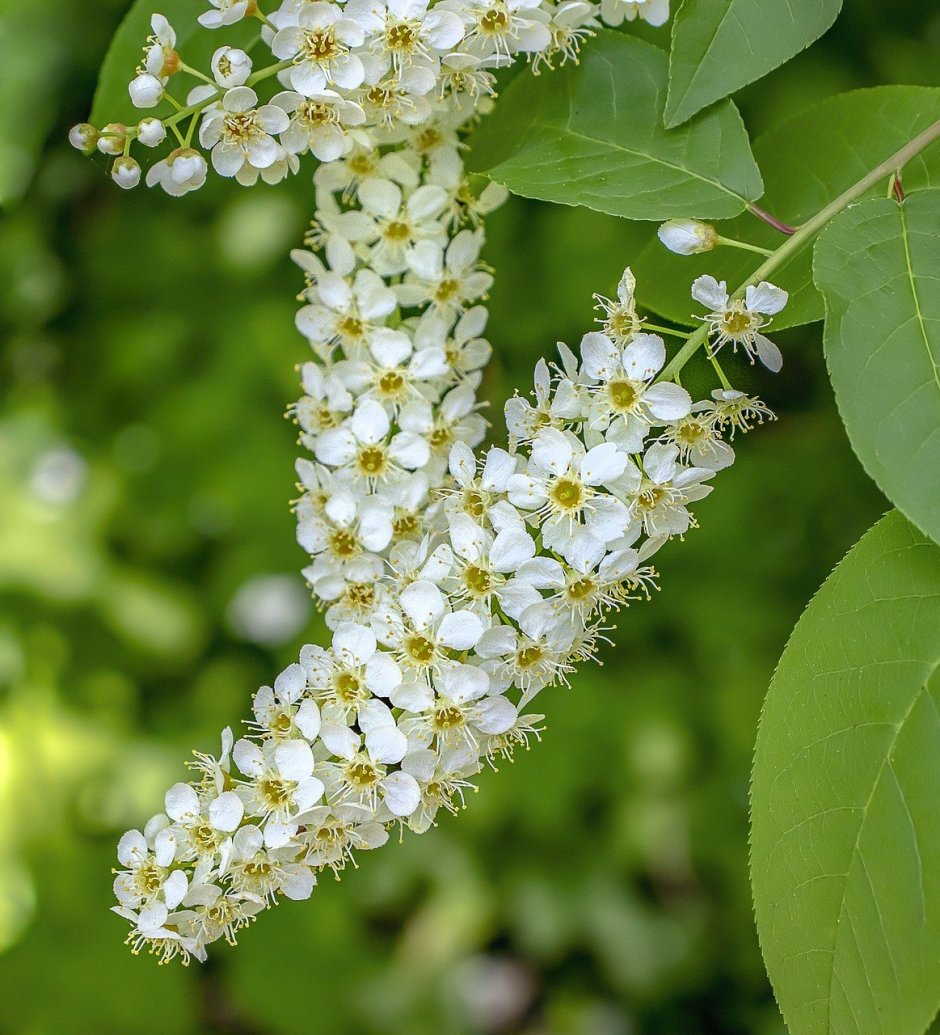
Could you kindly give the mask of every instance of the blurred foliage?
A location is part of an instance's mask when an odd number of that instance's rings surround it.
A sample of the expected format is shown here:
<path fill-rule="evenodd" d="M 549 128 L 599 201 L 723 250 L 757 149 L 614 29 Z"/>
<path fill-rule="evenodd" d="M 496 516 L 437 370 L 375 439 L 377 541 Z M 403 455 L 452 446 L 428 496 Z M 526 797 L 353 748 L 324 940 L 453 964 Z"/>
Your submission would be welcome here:
<path fill-rule="evenodd" d="M 81 159 L 65 142 L 67 126 L 87 116 L 99 61 L 126 3 L 0 2 L 0 319 L 3 323 L 0 434 L 0 952 L 0 1033 L 191 1033 L 197 1032 L 590 1035 L 779 1035 L 783 1028 L 766 982 L 752 922 L 747 881 L 747 780 L 760 703 L 776 660 L 805 601 L 845 550 L 886 507 L 849 451 L 827 386 L 818 325 L 779 335 L 787 366 L 776 380 L 745 369 L 740 377 L 766 395 L 781 417 L 742 442 L 738 461 L 699 512 L 702 527 L 659 555 L 664 593 L 626 613 L 603 667 L 580 672 L 572 689 L 545 692 L 549 726 L 542 745 L 483 783 L 461 819 L 368 856 L 340 885 L 326 880 L 308 905 L 287 904 L 203 968 L 160 968 L 121 945 L 123 924 L 107 914 L 115 835 L 155 812 L 192 746 L 214 751 L 219 729 L 247 713 L 250 693 L 323 631 L 302 592 L 291 514 L 293 431 L 279 416 L 296 392 L 294 366 L 306 357 L 292 320 L 301 278 L 285 256 L 301 238 L 312 205 L 309 180 L 248 193 L 224 183 L 177 201 L 145 191 L 122 195 L 108 180 L 104 164 Z M 500 403 L 560 338 L 573 342 L 591 325 L 591 292 L 607 292 L 652 229 L 593 214 L 514 200 L 490 221 L 488 257 L 499 271 L 489 332 L 497 351 L 487 383 L 497 430 Z M 743 94 L 740 105 L 753 133 L 828 92 L 887 81 L 936 84 L 940 17 L 932 0 L 914 0 L 889 14 L 877 0 L 850 0 L 836 28 L 811 50 Z"/>

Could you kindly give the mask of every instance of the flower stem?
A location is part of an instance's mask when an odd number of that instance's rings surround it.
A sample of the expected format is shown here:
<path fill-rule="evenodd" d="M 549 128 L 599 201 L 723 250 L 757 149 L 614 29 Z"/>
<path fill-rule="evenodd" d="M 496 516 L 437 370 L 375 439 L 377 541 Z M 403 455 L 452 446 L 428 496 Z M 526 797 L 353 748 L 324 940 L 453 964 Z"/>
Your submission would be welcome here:
<path fill-rule="evenodd" d="M 718 241 L 719 244 L 732 247 L 766 256 L 773 254 L 772 250 L 768 249 L 746 242 L 730 238 L 719 236 Z"/>
<path fill-rule="evenodd" d="M 892 155 L 873 169 L 803 224 L 764 261 L 732 294 L 732 298 L 742 298 L 748 287 L 756 285 L 809 244 L 824 226 L 839 213 L 886 177 L 899 172 L 906 163 L 940 138 L 940 120 L 938 120 Z M 663 371 L 658 380 L 671 380 L 707 339 L 708 325 L 704 324 L 693 333 L 685 344 Z"/>

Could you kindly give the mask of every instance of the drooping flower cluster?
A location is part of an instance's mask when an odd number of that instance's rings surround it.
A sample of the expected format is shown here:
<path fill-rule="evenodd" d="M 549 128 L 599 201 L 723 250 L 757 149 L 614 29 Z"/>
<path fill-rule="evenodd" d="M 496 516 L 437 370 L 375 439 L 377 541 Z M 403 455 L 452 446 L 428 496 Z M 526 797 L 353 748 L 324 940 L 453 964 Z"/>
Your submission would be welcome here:
<path fill-rule="evenodd" d="M 170 138 L 178 145 L 148 169 L 145 182 L 179 196 L 204 185 L 210 163 L 218 174 L 250 186 L 260 178 L 272 184 L 299 170 L 299 156 L 309 152 L 320 161 L 331 162 L 357 148 L 371 149 L 375 130 L 394 131 L 429 123 L 442 96 L 473 102 L 493 93 L 494 71 L 522 55 L 532 60 L 534 69 L 576 57 L 581 42 L 601 21 L 612 26 L 638 17 L 658 26 L 668 19 L 668 0 L 560 0 L 345 0 L 283 0 L 278 9 L 265 14 L 255 0 L 210 0 L 211 9 L 198 17 L 207 29 L 227 28 L 251 18 L 260 22 L 260 41 L 274 61 L 258 69 L 246 48 L 223 45 L 216 49 L 206 73 L 188 66 L 177 49 L 177 33 L 164 16 L 154 14 L 142 61 L 127 89 L 135 108 L 168 110 L 166 117 L 147 116 L 134 126 L 111 122 L 100 129 L 85 122 L 73 128 L 70 139 L 77 148 L 116 156 L 110 173 L 118 185 L 129 190 L 141 182 L 141 165 L 130 153 L 135 141 L 150 149 Z M 254 87 L 271 79 L 282 88 L 262 104 Z M 171 92 L 181 77 L 190 79 L 191 89 L 177 97 Z M 210 157 L 192 145 L 197 126 L 199 142 Z"/>
<path fill-rule="evenodd" d="M 773 415 L 761 403 L 726 384 L 698 403 L 666 372 L 666 342 L 643 324 L 628 268 L 613 299 L 598 297 L 599 328 L 584 335 L 577 353 L 561 344 L 557 363 L 538 362 L 532 397 L 515 396 L 506 406 L 507 446 L 476 454 L 487 432 L 476 395 L 491 348 L 484 337 L 491 272 L 480 260 L 483 217 L 505 199 L 503 188 L 470 189 L 461 158 L 461 132 L 489 103 L 493 70 L 517 53 L 569 57 L 595 18 L 665 20 L 666 0 L 542 3 L 532 0 L 351 0 L 345 5 L 287 0 L 268 17 L 250 0 L 214 0 L 200 22 L 214 28 L 256 15 L 277 63 L 255 74 L 246 52 L 222 46 L 211 60 L 214 81 L 191 92 L 183 116 L 192 120 L 179 149 L 150 168 L 147 179 L 178 195 L 202 185 L 208 169 L 204 156 L 189 145 L 195 126 L 216 170 L 245 184 L 286 176 L 307 149 L 322 161 L 315 175 L 317 210 L 304 249 L 293 253 L 307 280 L 297 324 L 314 355 L 302 368 L 303 396 L 291 410 L 308 456 L 298 461 L 297 539 L 310 559 L 303 572 L 331 630 L 331 646 L 308 645 L 271 686 L 258 690 L 243 738 L 224 731 L 219 757 L 196 754 L 196 780 L 171 787 L 160 814 L 119 841 L 116 911 L 132 924 L 131 943 L 167 958 L 205 959 L 207 944 L 235 933 L 279 898 L 307 899 L 324 869 L 339 874 L 356 851 L 380 847 L 395 827 L 426 831 L 442 811 L 456 813 L 479 771 L 539 736 L 543 716 L 527 710 L 536 696 L 594 656 L 612 612 L 649 593 L 656 576 L 649 562 L 663 543 L 695 525 L 691 507 L 710 492 L 713 475 L 734 461 L 728 438 Z M 711 308 L 701 332 L 775 361 L 759 330 L 787 298 L 765 283 L 742 299 L 700 279 L 692 294 Z M 144 64 L 130 89 L 137 104 L 155 103 L 183 65 L 169 24 L 156 17 Z M 129 140 L 155 144 L 184 120 L 175 116 L 98 134 L 86 126 L 72 132 L 76 143 L 121 155 L 121 178 L 133 179 Z M 277 74 L 286 90 L 260 105 L 253 85 Z"/>
<path fill-rule="evenodd" d="M 644 330 L 627 269 L 615 300 L 600 299 L 601 328 L 584 335 L 578 355 L 562 345 L 558 366 L 539 361 L 533 398 L 514 397 L 506 406 L 509 446 L 474 455 L 486 432 L 475 394 L 491 347 L 483 338 L 490 273 L 480 264 L 481 214 L 502 200 L 494 187 L 475 197 L 464 182 L 458 147 L 459 118 L 449 105 L 395 149 L 360 151 L 319 169 L 311 251 L 295 253 L 308 281 L 297 322 L 316 356 L 302 368 L 304 395 L 292 410 L 311 458 L 297 461 L 302 493 L 297 505 L 298 539 L 311 558 L 305 574 L 333 632 L 330 648 L 309 644 L 271 686 L 258 691 L 246 736 L 236 741 L 226 730 L 220 757 L 196 756 L 200 780 L 171 788 L 162 813 L 121 841 L 115 888 L 134 940 L 164 957 L 203 958 L 207 943 L 234 933 L 278 897 L 307 898 L 325 867 L 338 873 L 355 852 L 381 846 L 397 825 L 424 832 L 442 810 L 455 813 L 480 769 L 538 736 L 542 716 L 526 710 L 543 688 L 566 680 L 575 665 L 593 656 L 610 612 L 647 593 L 655 575 L 648 561 L 663 543 L 694 525 L 691 506 L 709 493 L 714 474 L 734 460 L 725 434 L 770 414 L 759 402 L 727 388 L 696 404 L 677 383 L 656 380 L 667 358 L 663 338 Z"/>

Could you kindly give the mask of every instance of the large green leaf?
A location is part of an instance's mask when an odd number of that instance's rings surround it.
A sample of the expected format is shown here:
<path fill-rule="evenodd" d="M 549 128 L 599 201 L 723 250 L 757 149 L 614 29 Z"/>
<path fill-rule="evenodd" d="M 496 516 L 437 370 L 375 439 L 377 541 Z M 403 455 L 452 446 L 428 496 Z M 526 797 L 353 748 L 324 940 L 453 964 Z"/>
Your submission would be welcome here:
<path fill-rule="evenodd" d="M 801 224 L 932 123 L 940 109 L 940 89 L 908 86 L 885 86 L 836 95 L 783 121 L 755 141 L 754 152 L 764 176 L 766 191 L 760 205 L 791 225 Z M 693 310 L 687 287 L 699 274 L 708 272 L 737 286 L 760 262 L 755 256 L 727 248 L 691 257 L 674 256 L 655 239 L 634 259 L 640 301 L 656 312 L 683 323 L 691 323 L 689 315 Z M 806 248 L 775 272 L 773 280 L 792 294 L 788 306 L 774 321 L 774 327 L 796 326 L 824 318 L 824 301 L 812 282 L 811 249 Z M 940 183 L 940 145 L 936 144 L 905 166 L 904 182 L 908 191 Z M 725 236 L 743 239 L 771 248 L 778 247 L 784 237 L 747 213 L 719 228 Z M 692 216 L 699 214 L 692 209 L 682 214 Z M 883 185 L 872 191 L 884 194 Z"/>
<path fill-rule="evenodd" d="M 940 190 L 928 190 L 909 196 L 902 206 L 886 198 L 870 199 L 841 213 L 820 235 L 814 252 L 814 275 L 826 301 L 825 351 L 837 402 L 851 442 L 868 473 L 891 500 L 909 519 L 940 543 Z"/>
<path fill-rule="evenodd" d="M 752 883 L 760 941 L 775 993 L 792 1035 L 921 1035 L 940 1005 L 940 559 L 940 549 L 894 511 L 868 532 L 837 568 L 802 616 L 782 657 L 763 708 L 752 781 Z"/>
<path fill-rule="evenodd" d="M 834 22 L 841 8 L 842 0 L 684 0 L 673 23 L 668 96 L 665 112 L 666 125 L 672 127 L 683 123 L 703 108 L 767 74 L 799 53 L 822 35 Z"/>
<path fill-rule="evenodd" d="M 177 49 L 188 64 L 204 72 L 208 72 L 208 59 L 216 48 L 225 44 L 242 47 L 257 31 L 253 24 L 242 22 L 226 28 L 223 36 L 199 25 L 196 19 L 209 6 L 201 0 L 135 0 L 115 33 L 101 68 L 89 120 L 98 127 L 110 122 L 133 124 L 148 115 L 165 115 L 174 110 L 165 102 L 157 109 L 143 110 L 135 108 L 130 101 L 127 87 L 142 59 L 144 44 L 151 31 L 150 19 L 154 11 L 163 14 L 177 33 Z M 183 96 L 187 90 L 177 90 L 175 82 L 171 80 L 173 92 Z M 187 76 L 187 88 L 197 85 L 197 80 Z"/>
<path fill-rule="evenodd" d="M 662 121 L 668 75 L 666 54 L 650 44 L 624 34 L 604 30 L 584 46 L 579 64 L 570 63 L 550 75 L 521 75 L 512 82 L 472 140 L 469 166 L 521 195 L 586 208 L 634 219 L 661 220 L 693 211 L 705 218 L 728 218 L 744 210 L 746 203 L 761 196 L 762 184 L 741 119 L 731 102 L 725 102 L 679 130 L 665 130 Z"/>

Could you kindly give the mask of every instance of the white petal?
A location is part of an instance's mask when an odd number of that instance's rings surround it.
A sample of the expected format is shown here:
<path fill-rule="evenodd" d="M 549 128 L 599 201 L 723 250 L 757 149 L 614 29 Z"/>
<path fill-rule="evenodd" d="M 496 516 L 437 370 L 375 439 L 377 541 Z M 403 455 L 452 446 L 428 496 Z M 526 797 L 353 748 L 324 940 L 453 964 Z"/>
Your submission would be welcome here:
<path fill-rule="evenodd" d="M 369 660 L 366 666 L 366 684 L 372 693 L 382 697 L 388 697 L 402 681 L 402 677 L 399 667 L 389 653 L 377 652 Z"/>
<path fill-rule="evenodd" d="M 324 722 L 321 726 L 320 733 L 320 738 L 333 755 L 346 759 L 350 759 L 356 754 L 359 748 L 360 738 L 345 725 Z"/>
<path fill-rule="evenodd" d="M 240 772 L 246 776 L 256 777 L 261 775 L 264 771 L 263 755 L 260 747 L 256 744 L 243 738 L 235 744 L 232 755 L 234 761 Z"/>
<path fill-rule="evenodd" d="M 726 283 L 723 281 L 719 282 L 713 277 L 709 275 L 702 275 L 694 281 L 691 290 L 692 298 L 714 311 L 722 311 L 727 305 L 729 300 Z"/>
<path fill-rule="evenodd" d="M 522 530 L 509 528 L 502 531 L 496 536 L 490 551 L 490 562 L 494 570 L 505 573 L 515 571 L 520 565 L 534 557 L 536 550 L 534 541 L 530 535 Z"/>
<path fill-rule="evenodd" d="M 382 781 L 381 786 L 384 793 L 384 802 L 394 816 L 407 816 L 412 814 L 417 808 L 421 800 L 421 791 L 416 779 L 402 770 L 391 774 Z"/>
<path fill-rule="evenodd" d="M 629 377 L 634 380 L 648 380 L 656 374 L 661 369 L 665 362 L 666 351 L 663 339 L 657 335 L 646 333 L 637 333 L 624 350 L 622 356 L 622 366 Z"/>
<path fill-rule="evenodd" d="M 478 642 L 484 631 L 482 623 L 478 616 L 470 611 L 464 610 L 454 612 L 445 616 L 440 625 L 438 632 L 438 637 L 441 643 L 456 650 L 468 650 Z"/>
<path fill-rule="evenodd" d="M 165 795 L 165 809 L 168 816 L 175 821 L 184 822 L 191 821 L 199 815 L 200 811 L 199 798 L 194 788 L 186 783 L 176 783 Z"/>
<path fill-rule="evenodd" d="M 788 300 L 788 292 L 762 280 L 757 286 L 750 286 L 746 289 L 745 302 L 747 308 L 767 315 L 774 315 L 784 308 Z"/>
<path fill-rule="evenodd" d="M 434 624 L 439 617 L 444 613 L 445 607 L 444 597 L 439 588 L 431 582 L 424 580 L 418 580 L 407 587 L 401 592 L 400 601 L 402 608 L 418 629 L 425 629 Z"/>
<path fill-rule="evenodd" d="M 512 728 L 518 716 L 518 712 L 514 705 L 504 697 L 498 695 L 488 699 L 480 704 L 476 720 L 476 724 L 480 730 L 486 734 L 495 735 L 501 734 Z"/>
<path fill-rule="evenodd" d="M 285 779 L 299 781 L 309 778 L 313 771 L 314 765 L 313 755 L 309 744 L 302 740 L 291 740 L 280 744 L 276 747 L 274 756 L 277 767 L 280 773 Z"/>
<path fill-rule="evenodd" d="M 317 737 L 320 729 L 321 721 L 320 712 L 316 702 L 309 698 L 302 701 L 294 717 L 294 723 L 303 736 L 312 743 Z"/>
<path fill-rule="evenodd" d="M 306 673 L 300 664 L 295 663 L 289 666 L 279 674 L 275 681 L 274 688 L 275 693 L 279 699 L 287 703 L 294 703 L 306 689 L 307 681 Z"/>
<path fill-rule="evenodd" d="M 677 420 L 689 415 L 691 411 L 692 401 L 688 392 L 680 386 L 672 383 L 665 382 L 660 384 L 654 384 L 644 393 L 644 402 L 653 416 L 661 420 Z"/>
<path fill-rule="evenodd" d="M 399 763 L 407 751 L 408 743 L 407 738 L 394 726 L 383 726 L 369 731 L 366 735 L 366 747 L 371 757 L 376 761 L 387 764 Z"/>
<path fill-rule="evenodd" d="M 373 400 L 365 400 L 358 405 L 351 421 L 352 432 L 359 441 L 368 444 L 374 444 L 384 440 L 388 433 L 390 426 L 389 419 L 382 405 Z"/>
<path fill-rule="evenodd" d="M 225 832 L 232 832 L 237 829 L 243 817 L 244 811 L 244 806 L 238 795 L 233 790 L 222 793 L 210 803 L 208 812 L 210 823 L 215 829 Z"/>
<path fill-rule="evenodd" d="M 601 332 L 590 332 L 583 337 L 581 344 L 581 353 L 585 371 L 593 379 L 609 379 L 619 367 L 619 358 L 618 351 L 609 337 Z"/>
<path fill-rule="evenodd" d="M 336 628 L 333 637 L 332 643 L 334 651 L 345 661 L 358 665 L 364 664 L 376 651 L 376 639 L 371 630 L 363 626 L 351 623 L 344 623 Z"/>

